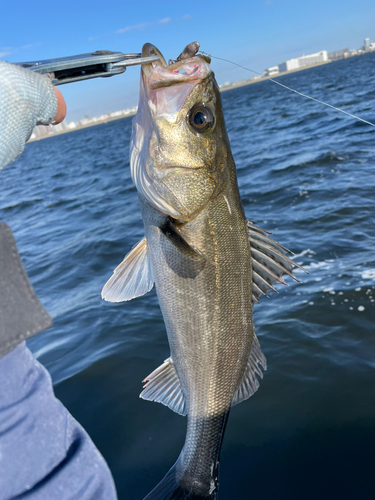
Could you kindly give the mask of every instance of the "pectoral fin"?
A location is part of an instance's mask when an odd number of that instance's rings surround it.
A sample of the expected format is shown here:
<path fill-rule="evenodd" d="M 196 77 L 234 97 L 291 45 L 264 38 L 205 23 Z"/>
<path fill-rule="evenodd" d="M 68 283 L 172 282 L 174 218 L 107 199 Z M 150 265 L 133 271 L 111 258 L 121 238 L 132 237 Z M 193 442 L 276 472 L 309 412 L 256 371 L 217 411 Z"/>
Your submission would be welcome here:
<path fill-rule="evenodd" d="M 181 386 L 179 378 L 176 371 L 175 366 L 171 358 L 168 358 L 164 363 L 151 373 L 143 382 L 145 382 L 144 389 L 140 395 L 140 398 L 151 401 L 160 402 L 177 413 L 184 416 L 187 414 L 185 399 Z"/>
<path fill-rule="evenodd" d="M 119 266 L 114 270 L 114 274 L 107 282 L 103 288 L 101 295 L 104 300 L 111 302 L 117 302 L 128 301 L 136 297 L 143 295 L 152 289 L 154 282 L 150 261 L 149 251 L 146 238 L 143 238 L 126 256 Z"/>
<path fill-rule="evenodd" d="M 265 372 L 267 365 L 266 359 L 261 350 L 259 342 L 255 334 L 254 335 L 250 353 L 244 374 L 236 391 L 233 396 L 232 405 L 233 406 L 251 397 L 257 390 L 260 384 L 258 378 L 262 379 L 263 375 L 262 368 Z"/>
<path fill-rule="evenodd" d="M 163 224 L 159 228 L 165 236 L 177 249 L 180 253 L 194 260 L 203 260 L 212 264 L 216 266 L 217 265 L 213 262 L 197 248 L 186 240 L 181 231 L 168 217 Z"/>
<path fill-rule="evenodd" d="M 252 221 L 248 220 L 247 222 L 249 239 L 250 243 L 253 268 L 253 302 L 259 302 L 260 295 L 267 295 L 268 290 L 276 291 L 273 285 L 279 283 L 286 284 L 282 277 L 284 275 L 288 275 L 298 282 L 300 281 L 292 274 L 292 270 L 295 266 L 306 272 L 303 268 L 291 260 L 286 254 L 292 252 L 273 240 L 268 236 L 269 232 L 256 226 Z"/>

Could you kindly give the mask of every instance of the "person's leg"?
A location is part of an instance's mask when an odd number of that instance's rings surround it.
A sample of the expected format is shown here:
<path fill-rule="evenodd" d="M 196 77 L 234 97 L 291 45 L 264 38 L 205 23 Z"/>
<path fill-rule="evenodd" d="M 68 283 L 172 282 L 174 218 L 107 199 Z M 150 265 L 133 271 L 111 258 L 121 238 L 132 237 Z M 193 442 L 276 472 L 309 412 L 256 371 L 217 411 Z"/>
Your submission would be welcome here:
<path fill-rule="evenodd" d="M 116 498 L 114 483 L 107 465 L 88 435 L 62 404 L 54 395 L 50 376 L 46 369 L 34 358 L 24 341 L 0 360 L 0 500 L 17 498 L 48 500 L 56 499 L 99 500 L 111 500 Z"/>

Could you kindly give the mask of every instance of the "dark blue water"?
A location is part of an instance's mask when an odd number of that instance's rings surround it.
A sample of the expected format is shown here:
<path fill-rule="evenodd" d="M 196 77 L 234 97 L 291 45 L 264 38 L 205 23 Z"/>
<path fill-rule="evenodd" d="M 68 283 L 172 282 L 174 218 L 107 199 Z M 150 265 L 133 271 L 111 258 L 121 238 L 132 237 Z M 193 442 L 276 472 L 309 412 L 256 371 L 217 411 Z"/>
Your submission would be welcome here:
<path fill-rule="evenodd" d="M 303 284 L 291 282 L 255 308 L 255 325 L 269 368 L 257 394 L 231 411 L 222 451 L 220 499 L 225 500 L 261 498 L 268 500 L 375 499 L 375 230 L 375 129 L 286 91 L 268 81 L 222 93 L 228 132 L 237 166 L 239 183 L 246 215 L 274 233 L 277 240 L 297 253 L 297 259 L 311 274 L 297 274 Z M 26 269 L 40 298 L 53 317 L 55 326 L 30 340 L 29 347 L 52 374 L 57 395 L 90 434 L 108 462 L 115 479 L 120 499 L 141 500 L 159 481 L 176 460 L 184 441 L 186 420 L 162 405 L 139 400 L 141 381 L 169 355 L 164 325 L 154 291 L 128 303 L 115 305 L 101 301 L 99 291 L 128 250 L 144 235 L 136 192 L 131 182 L 128 159 L 131 124 L 130 118 L 29 144 L 19 160 L 0 172 L 1 198 L 1 218 L 13 228 Z M 375 53 L 280 77 L 280 82 L 375 122 Z"/>

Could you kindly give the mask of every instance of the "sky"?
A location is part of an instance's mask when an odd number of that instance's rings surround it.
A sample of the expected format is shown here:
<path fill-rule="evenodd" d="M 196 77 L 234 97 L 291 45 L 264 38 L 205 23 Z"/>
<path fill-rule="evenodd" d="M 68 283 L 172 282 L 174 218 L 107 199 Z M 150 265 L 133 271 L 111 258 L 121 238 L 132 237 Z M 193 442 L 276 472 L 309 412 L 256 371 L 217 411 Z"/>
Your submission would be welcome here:
<path fill-rule="evenodd" d="M 366 36 L 375 42 L 375 0 L 220 0 L 200 2 L 179 2 L 175 0 L 90 1 L 83 0 L 55 2 L 15 0 L 1 7 L 0 36 L 0 60 L 15 62 L 61 57 L 102 50 L 126 52 L 140 52 L 144 43 L 151 42 L 159 48 L 167 60 L 176 58 L 189 42 L 198 41 L 205 52 L 234 61 L 261 73 L 264 69 L 294 57 L 324 50 L 330 51 L 345 48 L 360 48 Z M 68 106 L 67 121 L 76 120 L 86 115 L 93 116 L 131 107 L 137 104 L 138 98 L 140 67 L 129 68 L 123 75 L 102 79 L 97 79 L 60 86 Z M 246 79 L 253 75 L 233 65 L 213 59 L 212 66 L 219 84 Z"/>

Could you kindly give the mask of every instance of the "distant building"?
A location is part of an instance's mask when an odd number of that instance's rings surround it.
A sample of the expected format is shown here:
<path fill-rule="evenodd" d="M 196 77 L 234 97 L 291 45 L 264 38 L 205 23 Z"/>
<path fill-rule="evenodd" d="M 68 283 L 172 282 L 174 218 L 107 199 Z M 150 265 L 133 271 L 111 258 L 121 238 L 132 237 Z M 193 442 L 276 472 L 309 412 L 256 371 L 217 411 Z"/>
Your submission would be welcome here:
<path fill-rule="evenodd" d="M 79 120 L 78 121 L 79 126 L 85 126 L 89 124 L 90 123 L 90 119 L 88 118 L 84 118 Z"/>
<path fill-rule="evenodd" d="M 54 132 L 58 133 L 63 132 L 63 131 L 68 129 L 68 125 L 65 119 L 64 121 L 57 125 L 53 126 L 53 128 Z"/>
<path fill-rule="evenodd" d="M 363 47 L 365 51 L 370 49 L 370 43 L 371 45 L 370 38 L 365 38 L 364 41 L 364 47 Z"/>
<path fill-rule="evenodd" d="M 109 113 L 109 116 L 112 118 L 119 117 L 123 115 L 123 111 L 122 110 L 118 110 L 120 111 L 117 111 Z"/>
<path fill-rule="evenodd" d="M 265 70 L 264 69 L 263 76 L 268 77 L 266 76 L 271 76 L 275 75 L 279 73 L 279 66 L 273 66 L 275 67 L 271 67 Z"/>
<path fill-rule="evenodd" d="M 48 134 L 48 128 L 45 126 L 40 126 L 42 125 L 34 127 L 34 128 L 32 133 L 30 139 L 33 139 L 40 138 Z"/>
<path fill-rule="evenodd" d="M 279 64 L 278 66 L 279 68 L 279 72 L 284 72 L 294 70 L 299 68 L 299 66 L 298 59 L 292 59 L 290 60 L 289 60 Z"/>
<path fill-rule="evenodd" d="M 279 71 L 282 72 L 289 71 L 316 64 L 322 63 L 328 60 L 328 55 L 326 50 L 309 55 L 303 56 L 299 58 L 292 59 L 279 64 Z"/>
<path fill-rule="evenodd" d="M 349 49 L 347 48 L 343 48 L 345 49 L 335 50 L 337 51 L 328 52 L 328 59 L 331 60 L 336 60 L 344 58 L 349 56 Z"/>

